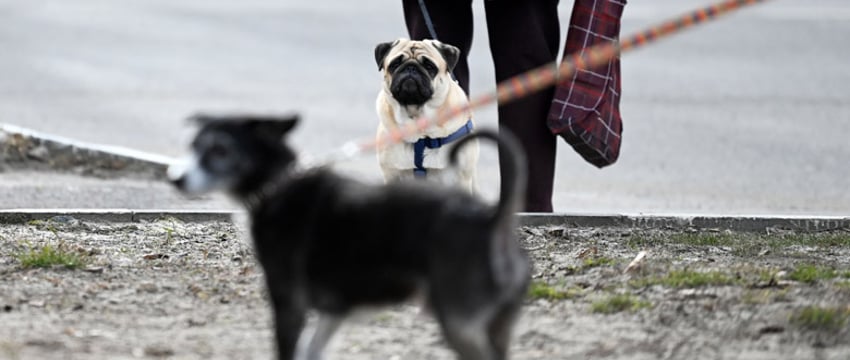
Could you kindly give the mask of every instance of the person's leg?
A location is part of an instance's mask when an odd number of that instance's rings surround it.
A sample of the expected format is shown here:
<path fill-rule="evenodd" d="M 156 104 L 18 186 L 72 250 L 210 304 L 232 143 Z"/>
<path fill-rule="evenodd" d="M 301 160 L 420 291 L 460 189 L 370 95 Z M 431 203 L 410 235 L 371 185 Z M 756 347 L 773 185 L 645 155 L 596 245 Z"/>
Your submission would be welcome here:
<path fill-rule="evenodd" d="M 556 60 L 560 41 L 560 30 L 557 9 L 558 0 L 535 0 L 533 1 L 486 1 L 485 6 L 491 52 L 495 66 L 496 80 L 500 82 L 511 77 Z M 548 89 L 498 107 L 498 113 L 500 126 L 509 130 L 517 136 L 527 152 L 528 164 L 528 186 L 526 190 L 526 202 L 524 210 L 530 212 L 551 212 L 556 150 L 556 138 L 548 128 L 546 122 L 553 95 L 553 89 Z"/>
<path fill-rule="evenodd" d="M 455 77 L 465 92 L 469 95 L 469 71 L 467 59 L 472 42 L 473 30 L 473 21 L 471 0 L 447 0 L 429 1 L 425 0 L 425 6 L 430 16 L 438 41 L 458 47 L 461 51 L 461 55 L 453 72 Z M 409 36 L 413 40 L 432 39 L 431 35 L 420 7 L 419 0 L 403 0 L 403 8 Z"/>

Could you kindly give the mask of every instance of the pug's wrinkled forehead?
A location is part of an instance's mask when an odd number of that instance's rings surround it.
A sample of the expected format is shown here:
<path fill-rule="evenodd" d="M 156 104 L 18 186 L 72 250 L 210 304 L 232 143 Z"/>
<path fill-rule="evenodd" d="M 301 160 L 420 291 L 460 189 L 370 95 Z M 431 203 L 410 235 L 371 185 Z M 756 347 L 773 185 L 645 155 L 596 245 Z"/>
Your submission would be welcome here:
<path fill-rule="evenodd" d="M 433 66 L 433 73 L 435 74 L 446 70 L 445 61 L 436 47 L 429 41 L 414 41 L 401 39 L 396 41 L 390 49 L 385 57 L 383 66 L 388 69 L 389 72 L 393 72 L 398 66 L 405 62 L 414 61 L 421 64 L 429 66 Z"/>
<path fill-rule="evenodd" d="M 400 55 L 405 56 L 408 58 L 418 58 L 421 56 L 425 56 L 433 58 L 441 57 L 439 52 L 431 40 L 419 41 L 412 41 L 408 40 L 408 41 L 399 42 L 392 48 L 388 57 L 393 59 Z"/>

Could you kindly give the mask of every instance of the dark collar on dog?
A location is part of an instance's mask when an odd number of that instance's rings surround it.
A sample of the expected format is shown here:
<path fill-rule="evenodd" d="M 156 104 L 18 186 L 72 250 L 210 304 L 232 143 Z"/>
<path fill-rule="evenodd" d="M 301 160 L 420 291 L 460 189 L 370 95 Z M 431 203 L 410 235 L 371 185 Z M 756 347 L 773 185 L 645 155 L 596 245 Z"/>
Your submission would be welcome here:
<path fill-rule="evenodd" d="M 473 124 L 472 119 L 469 119 L 465 125 L 446 137 L 433 139 L 435 138 L 426 137 L 419 139 L 414 145 L 414 175 L 419 178 L 427 176 L 427 170 L 423 167 L 424 151 L 426 148 L 431 149 L 436 149 L 448 144 L 461 138 L 472 132 L 474 127 Z"/>

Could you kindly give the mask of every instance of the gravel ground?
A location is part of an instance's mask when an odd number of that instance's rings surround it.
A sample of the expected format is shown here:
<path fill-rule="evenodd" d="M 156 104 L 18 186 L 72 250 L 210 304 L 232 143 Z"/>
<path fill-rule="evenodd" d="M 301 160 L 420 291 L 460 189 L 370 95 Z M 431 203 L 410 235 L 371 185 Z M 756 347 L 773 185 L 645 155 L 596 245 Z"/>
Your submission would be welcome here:
<path fill-rule="evenodd" d="M 534 227 L 517 229 L 521 239 L 535 260 L 535 282 L 516 332 L 511 354 L 518 359 L 850 359 L 850 234 L 845 230 L 812 234 L 797 234 L 778 230 L 765 234 L 745 234 L 716 231 L 680 231 L 656 229 Z M 269 312 L 261 282 L 261 274 L 239 227 L 227 222 L 185 223 L 172 219 L 135 223 L 95 223 L 60 217 L 45 221 L 0 226 L 0 359 L 123 359 L 134 358 L 215 359 L 271 359 L 272 349 Z M 432 319 L 410 304 L 358 314 L 342 328 L 329 349 L 329 359 L 451 359 Z M 59 266 L 25 268 L 25 254 L 44 245 L 78 255 L 82 262 L 75 270 Z M 649 253 L 636 270 L 623 272 L 632 259 L 643 250 Z"/>

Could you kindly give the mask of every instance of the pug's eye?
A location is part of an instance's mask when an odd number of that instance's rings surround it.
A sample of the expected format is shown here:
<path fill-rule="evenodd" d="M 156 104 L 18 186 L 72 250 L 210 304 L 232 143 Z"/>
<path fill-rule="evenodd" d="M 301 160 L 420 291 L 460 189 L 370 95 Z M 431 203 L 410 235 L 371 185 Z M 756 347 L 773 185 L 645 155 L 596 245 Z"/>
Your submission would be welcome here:
<path fill-rule="evenodd" d="M 403 58 L 401 57 L 396 57 L 388 66 L 388 70 L 389 72 L 393 72 L 402 64 L 403 60 Z"/>
<path fill-rule="evenodd" d="M 438 70 L 437 66 L 431 61 L 427 59 L 423 59 L 422 64 L 426 71 L 430 72 L 428 73 L 436 74 Z"/>

